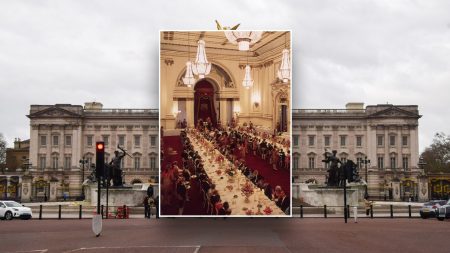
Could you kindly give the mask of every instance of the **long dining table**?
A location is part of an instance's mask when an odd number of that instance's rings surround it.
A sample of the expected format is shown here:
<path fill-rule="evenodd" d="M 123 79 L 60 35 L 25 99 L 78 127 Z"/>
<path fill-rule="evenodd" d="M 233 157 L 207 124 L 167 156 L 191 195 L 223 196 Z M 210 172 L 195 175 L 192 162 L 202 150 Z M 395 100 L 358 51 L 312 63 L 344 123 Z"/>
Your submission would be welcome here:
<path fill-rule="evenodd" d="M 195 151 L 198 151 L 203 161 L 205 171 L 217 190 L 223 202 L 227 201 L 232 211 L 231 216 L 286 216 L 286 214 L 270 199 L 265 195 L 263 190 L 254 185 L 232 162 L 228 160 L 216 149 L 212 143 L 205 138 L 195 129 L 192 129 L 186 133 Z M 253 194 L 247 197 L 242 192 L 243 187 L 248 187 L 253 188 Z M 228 175 L 231 170 L 234 175 Z M 218 159 L 218 157 L 223 157 L 223 159 Z"/>

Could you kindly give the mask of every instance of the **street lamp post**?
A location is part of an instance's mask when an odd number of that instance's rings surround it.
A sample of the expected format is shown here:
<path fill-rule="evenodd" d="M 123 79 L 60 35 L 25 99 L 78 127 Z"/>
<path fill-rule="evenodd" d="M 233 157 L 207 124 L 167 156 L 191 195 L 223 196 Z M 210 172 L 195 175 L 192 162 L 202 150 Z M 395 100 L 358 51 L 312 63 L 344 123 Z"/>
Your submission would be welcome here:
<path fill-rule="evenodd" d="M 365 196 L 364 194 L 365 199 L 368 199 L 369 196 L 368 191 L 368 164 L 370 164 L 370 160 L 369 158 L 368 160 L 366 155 L 365 157 L 362 161 L 362 162 L 365 166 L 365 179 L 366 183 L 365 192 Z"/>
<path fill-rule="evenodd" d="M 88 164 L 89 161 L 83 157 L 83 158 L 79 160 L 80 165 L 81 163 L 82 171 L 81 188 L 81 197 L 83 201 L 85 199 L 84 188 L 84 179 L 85 169 L 85 165 Z"/>
<path fill-rule="evenodd" d="M 426 174 L 424 170 L 424 168 L 427 164 L 424 160 L 423 156 L 420 156 L 419 159 L 418 166 L 420 169 L 419 178 L 421 179 L 422 183 L 421 181 L 422 185 L 424 182 L 422 180 L 426 180 Z M 417 197 L 417 202 L 418 200 L 418 195 Z M 429 195 L 428 196 L 429 198 Z"/>

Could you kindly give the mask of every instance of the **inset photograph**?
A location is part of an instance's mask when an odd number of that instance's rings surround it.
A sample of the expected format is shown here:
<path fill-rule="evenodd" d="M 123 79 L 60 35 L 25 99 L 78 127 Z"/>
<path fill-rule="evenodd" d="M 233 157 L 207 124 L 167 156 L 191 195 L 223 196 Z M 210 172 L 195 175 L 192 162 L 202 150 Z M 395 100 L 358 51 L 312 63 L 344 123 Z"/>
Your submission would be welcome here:
<path fill-rule="evenodd" d="M 259 31 L 219 30 L 217 31 L 160 31 L 160 119 L 161 133 L 160 150 L 161 154 L 160 191 L 161 216 L 237 216 L 291 216 L 291 41 L 291 31 Z"/>

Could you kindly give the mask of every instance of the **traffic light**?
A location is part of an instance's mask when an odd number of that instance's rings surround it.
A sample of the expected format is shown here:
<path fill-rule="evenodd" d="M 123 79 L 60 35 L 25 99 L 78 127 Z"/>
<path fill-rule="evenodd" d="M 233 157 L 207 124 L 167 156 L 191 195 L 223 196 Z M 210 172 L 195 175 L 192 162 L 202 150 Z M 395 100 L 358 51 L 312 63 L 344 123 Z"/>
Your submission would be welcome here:
<path fill-rule="evenodd" d="M 104 142 L 96 142 L 96 176 L 98 180 L 99 178 L 104 176 L 104 168 L 105 162 L 104 157 L 105 147 Z"/>

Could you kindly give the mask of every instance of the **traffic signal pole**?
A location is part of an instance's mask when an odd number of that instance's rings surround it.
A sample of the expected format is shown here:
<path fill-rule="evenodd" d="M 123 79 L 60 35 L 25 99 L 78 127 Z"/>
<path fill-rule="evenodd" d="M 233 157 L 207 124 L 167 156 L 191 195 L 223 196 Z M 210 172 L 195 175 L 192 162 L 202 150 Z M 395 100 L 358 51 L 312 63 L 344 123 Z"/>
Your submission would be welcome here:
<path fill-rule="evenodd" d="M 105 147 L 104 142 L 96 142 L 96 177 L 98 182 L 97 201 L 97 214 L 100 214 L 101 196 L 101 182 L 104 177 L 104 162 L 105 164 L 104 157 Z"/>

